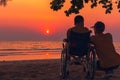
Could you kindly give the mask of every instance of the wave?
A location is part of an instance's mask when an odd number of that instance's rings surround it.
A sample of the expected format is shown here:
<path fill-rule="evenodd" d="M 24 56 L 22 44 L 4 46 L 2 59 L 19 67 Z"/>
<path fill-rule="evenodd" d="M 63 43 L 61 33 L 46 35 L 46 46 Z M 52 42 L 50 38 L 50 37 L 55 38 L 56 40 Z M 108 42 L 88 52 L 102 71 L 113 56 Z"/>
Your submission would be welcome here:
<path fill-rule="evenodd" d="M 43 51 L 44 50 L 49 51 L 53 51 L 51 50 L 55 51 L 59 50 L 58 51 L 63 49 L 61 48 L 32 48 L 30 49 L 0 49 L 0 51 L 25 51 L 30 50 L 28 51 L 33 50 L 38 50 Z"/>
<path fill-rule="evenodd" d="M 0 56 L 4 56 L 15 55 L 42 55 L 46 53 L 47 52 L 54 53 L 58 52 L 57 53 L 61 52 L 61 48 L 50 49 L 48 48 L 44 49 L 35 48 L 31 49 L 0 49 Z"/>

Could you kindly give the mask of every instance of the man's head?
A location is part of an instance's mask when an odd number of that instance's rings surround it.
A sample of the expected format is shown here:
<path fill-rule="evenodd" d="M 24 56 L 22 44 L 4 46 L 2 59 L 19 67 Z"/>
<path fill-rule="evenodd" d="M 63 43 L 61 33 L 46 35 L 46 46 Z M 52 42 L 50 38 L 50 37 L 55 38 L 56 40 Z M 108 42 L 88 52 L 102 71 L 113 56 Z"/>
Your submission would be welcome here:
<path fill-rule="evenodd" d="M 93 27 L 95 32 L 96 33 L 103 33 L 105 29 L 105 24 L 103 22 L 99 21 L 98 22 L 97 21 Z"/>
<path fill-rule="evenodd" d="M 84 24 L 84 20 L 83 16 L 79 15 L 78 15 L 74 18 L 74 22 L 75 26 L 77 24 Z"/>

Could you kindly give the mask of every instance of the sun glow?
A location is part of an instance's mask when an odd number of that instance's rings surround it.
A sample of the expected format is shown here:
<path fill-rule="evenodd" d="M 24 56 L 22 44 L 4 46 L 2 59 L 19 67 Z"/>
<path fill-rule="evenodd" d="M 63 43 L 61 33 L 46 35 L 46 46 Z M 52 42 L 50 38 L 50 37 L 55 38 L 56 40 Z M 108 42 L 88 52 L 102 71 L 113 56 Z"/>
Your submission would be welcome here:
<path fill-rule="evenodd" d="M 48 28 L 46 31 L 46 34 L 50 34 L 50 30 Z"/>

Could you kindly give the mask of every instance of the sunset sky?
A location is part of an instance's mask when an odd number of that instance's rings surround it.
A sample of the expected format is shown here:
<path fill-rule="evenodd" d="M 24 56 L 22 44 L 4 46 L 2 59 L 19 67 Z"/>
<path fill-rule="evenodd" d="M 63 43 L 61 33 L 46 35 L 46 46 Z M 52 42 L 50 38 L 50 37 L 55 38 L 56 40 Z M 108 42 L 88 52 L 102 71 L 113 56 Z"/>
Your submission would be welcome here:
<path fill-rule="evenodd" d="M 5 7 L 0 6 L 0 40 L 63 40 L 61 39 L 65 38 L 66 30 L 71 27 L 74 26 L 73 21 L 75 15 L 73 14 L 68 17 L 65 16 L 64 11 L 69 8 L 70 5 L 69 2 L 66 2 L 64 7 L 59 11 L 56 12 L 50 9 L 50 1 L 53 1 L 51 0 L 11 0 L 13 1 L 8 1 L 7 6 Z M 105 14 L 105 9 L 102 9 L 101 6 L 96 7 L 98 8 L 91 9 L 89 4 L 85 5 L 85 8 L 80 11 L 80 15 L 84 16 L 85 20 L 85 26 L 89 28 L 97 21 L 103 21 L 106 25 L 106 32 L 109 32 L 113 34 L 114 41 L 120 41 L 120 14 L 116 8 L 116 6 L 114 6 L 114 8 L 111 14 Z M 65 0 L 68 1 L 70 0 Z"/>

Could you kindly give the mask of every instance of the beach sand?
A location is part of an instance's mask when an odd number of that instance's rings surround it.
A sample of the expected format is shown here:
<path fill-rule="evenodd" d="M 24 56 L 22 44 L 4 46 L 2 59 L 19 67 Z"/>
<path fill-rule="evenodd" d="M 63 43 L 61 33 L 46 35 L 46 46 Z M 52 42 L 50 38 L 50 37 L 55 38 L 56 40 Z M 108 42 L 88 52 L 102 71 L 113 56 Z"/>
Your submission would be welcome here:
<path fill-rule="evenodd" d="M 0 64 L 0 80 L 60 80 L 60 60 L 58 59 L 52 59 L 50 60 L 34 60 L 18 61 L 1 61 Z M 74 65 L 69 68 L 71 68 L 70 73 L 70 80 L 83 80 L 83 74 L 85 73 L 82 73 L 82 69 L 83 70 L 81 66 L 79 65 Z M 119 68 L 115 71 L 115 75 L 117 75 L 113 77 L 109 80 L 120 80 L 120 68 Z M 95 80 L 104 80 L 106 79 L 101 79 L 101 76 L 105 73 L 102 71 L 97 71 L 95 76 Z"/>

